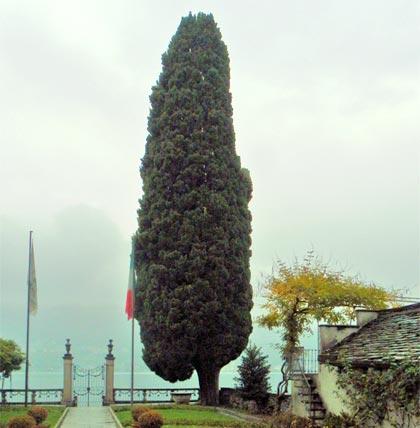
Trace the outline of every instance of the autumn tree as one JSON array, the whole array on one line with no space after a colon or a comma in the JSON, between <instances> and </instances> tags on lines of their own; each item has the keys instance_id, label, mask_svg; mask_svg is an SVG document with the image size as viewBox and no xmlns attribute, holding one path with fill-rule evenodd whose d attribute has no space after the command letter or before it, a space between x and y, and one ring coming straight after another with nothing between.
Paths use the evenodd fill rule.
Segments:
<instances>
[{"instance_id":1,"label":"autumn tree","mask_svg":"<svg viewBox=\"0 0 420 428\"><path fill-rule=\"evenodd\" d=\"M135 254L138 289L136 296L136 316L140 323L144 362L158 375L171 382L188 379L196 369L199 378L201 402L212 406L218 402L218 381L220 369L232 360L238 357L246 346L252 329L250 312L252 305L252 293L249 270L251 217L248 207L252 189L249 173L241 167L240 157L236 154L231 102L229 60L227 49L212 15L200 13L183 18L162 59L162 70L157 83L152 89L146 149L141 168L143 192L138 213L139 228L137 232Z\"/></svg>"},{"instance_id":2,"label":"autumn tree","mask_svg":"<svg viewBox=\"0 0 420 428\"><path fill-rule=\"evenodd\" d=\"M333 324L343 323L355 318L355 308L360 308L376 310L385 308L391 303L395 303L395 295L372 283L368 284L363 282L355 276L346 275L343 271L333 269L310 251L302 261L297 260L290 266L280 261L276 264L274 273L264 284L266 302L263 306L265 313L259 319L259 324L269 328L281 328L283 336L283 342L282 349L285 355L292 355L299 343L302 333L310 331L311 324L315 321L321 321Z\"/></svg>"}]
</instances>

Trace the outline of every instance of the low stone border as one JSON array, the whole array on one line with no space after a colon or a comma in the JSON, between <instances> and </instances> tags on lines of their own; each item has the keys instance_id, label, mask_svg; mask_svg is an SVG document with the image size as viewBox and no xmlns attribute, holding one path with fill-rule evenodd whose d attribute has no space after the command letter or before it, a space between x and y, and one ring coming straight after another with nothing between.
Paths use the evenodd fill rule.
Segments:
<instances>
[{"instance_id":1,"label":"low stone border","mask_svg":"<svg viewBox=\"0 0 420 428\"><path fill-rule=\"evenodd\" d=\"M118 428L123 428L122 424L121 423L115 413L111 406L108 406L108 408L111 414L111 416L115 423Z\"/></svg>"},{"instance_id":2,"label":"low stone border","mask_svg":"<svg viewBox=\"0 0 420 428\"><path fill-rule=\"evenodd\" d=\"M63 413L57 422L54 428L59 428L62 424L69 410L69 407L66 407Z\"/></svg>"}]
</instances>

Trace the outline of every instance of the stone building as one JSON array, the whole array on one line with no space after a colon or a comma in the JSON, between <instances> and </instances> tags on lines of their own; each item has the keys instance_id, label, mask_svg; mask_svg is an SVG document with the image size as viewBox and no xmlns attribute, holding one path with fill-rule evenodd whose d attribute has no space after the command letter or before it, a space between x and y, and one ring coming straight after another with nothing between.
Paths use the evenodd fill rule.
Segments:
<instances>
[{"instance_id":1,"label":"stone building","mask_svg":"<svg viewBox=\"0 0 420 428\"><path fill-rule=\"evenodd\" d=\"M304 416L314 416L312 400L318 407L318 416L321 423L325 413L339 414L343 412L349 413L346 403L346 397L344 391L337 386L337 375L343 360L355 367L366 370L370 367L376 369L383 370L387 368L390 360L397 362L408 359L415 364L420 364L420 303L398 308L377 311L357 310L357 325L323 325L319 327L320 339L319 372L304 381L310 388L305 388L301 378L293 383L292 396L292 404L294 413ZM412 427L420 426L420 418L406 425ZM393 426L386 420L381 427L386 428Z\"/></svg>"}]
</instances>

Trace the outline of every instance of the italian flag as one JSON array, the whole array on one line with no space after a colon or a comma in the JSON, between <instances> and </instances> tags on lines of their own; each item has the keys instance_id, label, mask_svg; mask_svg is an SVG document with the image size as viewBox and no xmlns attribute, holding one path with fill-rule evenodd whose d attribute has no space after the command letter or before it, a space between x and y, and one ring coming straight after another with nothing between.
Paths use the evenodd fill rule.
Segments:
<instances>
[{"instance_id":1,"label":"italian flag","mask_svg":"<svg viewBox=\"0 0 420 428\"><path fill-rule=\"evenodd\" d=\"M127 293L126 297L125 312L127 315L128 320L132 319L134 315L134 292L135 280L134 257L134 241L133 239L132 249L130 257L130 264L128 284Z\"/></svg>"}]
</instances>

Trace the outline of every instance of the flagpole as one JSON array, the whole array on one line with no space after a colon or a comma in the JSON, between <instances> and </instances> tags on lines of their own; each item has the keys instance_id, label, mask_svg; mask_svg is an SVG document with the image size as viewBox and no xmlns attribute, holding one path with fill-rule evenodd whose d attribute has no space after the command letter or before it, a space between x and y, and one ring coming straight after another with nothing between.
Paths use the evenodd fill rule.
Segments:
<instances>
[{"instance_id":1,"label":"flagpole","mask_svg":"<svg viewBox=\"0 0 420 428\"><path fill-rule=\"evenodd\" d=\"M32 237L33 231L30 231L29 240L29 258L28 275L27 288L28 286L27 299L27 314L26 337L26 347L25 370L25 408L28 404L28 379L29 357L29 344L30 322L30 285L31 263L31 259Z\"/></svg>"},{"instance_id":2,"label":"flagpole","mask_svg":"<svg viewBox=\"0 0 420 428\"><path fill-rule=\"evenodd\" d=\"M126 302L126 306L125 311L129 320L131 319L131 374L130 397L130 405L133 406L134 396L134 332L135 328L134 324L135 306L135 279L134 256L134 235L132 238L132 245L130 257L130 262L129 277L127 293Z\"/></svg>"},{"instance_id":3,"label":"flagpole","mask_svg":"<svg viewBox=\"0 0 420 428\"><path fill-rule=\"evenodd\" d=\"M133 392L134 386L134 312L133 315L131 322L132 320L132 325L131 334L132 332L131 339L131 390L130 401L132 407L133 405L133 396L134 390ZM134 300L134 292L133 294L133 302Z\"/></svg>"}]
</instances>

